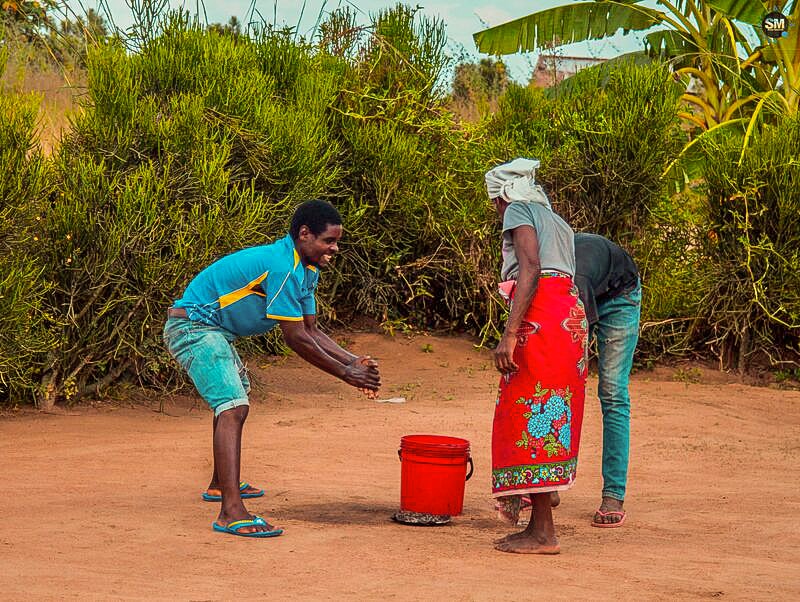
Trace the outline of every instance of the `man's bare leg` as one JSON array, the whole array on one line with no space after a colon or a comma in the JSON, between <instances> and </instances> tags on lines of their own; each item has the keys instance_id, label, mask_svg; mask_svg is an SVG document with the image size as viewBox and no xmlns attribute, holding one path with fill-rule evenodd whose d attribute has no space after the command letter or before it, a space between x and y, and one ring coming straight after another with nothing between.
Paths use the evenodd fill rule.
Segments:
<instances>
[{"instance_id":1,"label":"man's bare leg","mask_svg":"<svg viewBox=\"0 0 800 602\"><path fill-rule=\"evenodd\" d=\"M216 460L213 460L213 470L211 480L206 491L209 495L221 495L221 489L219 483L219 478L216 464ZM213 440L216 435L216 433L219 416L215 416L213 420L212 443L213 445ZM250 486L239 493L256 493L260 491L257 487Z\"/></svg>"},{"instance_id":2,"label":"man's bare leg","mask_svg":"<svg viewBox=\"0 0 800 602\"><path fill-rule=\"evenodd\" d=\"M216 522L221 526L225 526L235 521L252 519L252 515L246 509L242 501L239 490L240 474L241 440L244 423L249 411L249 406L240 406L221 413L215 421L214 436L214 454L215 472L218 477L219 487L222 493L222 505ZM245 533L274 530L272 525L263 526L243 527L240 531Z\"/></svg>"},{"instance_id":3,"label":"man's bare leg","mask_svg":"<svg viewBox=\"0 0 800 602\"><path fill-rule=\"evenodd\" d=\"M217 471L216 462L212 456L213 468L212 477L207 490L219 490L219 480ZM212 447L214 441L216 437L217 428L219 417L218 415L215 415L213 420L212 439Z\"/></svg>"},{"instance_id":4,"label":"man's bare leg","mask_svg":"<svg viewBox=\"0 0 800 602\"><path fill-rule=\"evenodd\" d=\"M524 531L507 536L498 542L495 548L501 551L513 553L538 554L558 554L560 549L553 522L550 492L549 493L531 494L532 509L531 520Z\"/></svg>"}]
</instances>

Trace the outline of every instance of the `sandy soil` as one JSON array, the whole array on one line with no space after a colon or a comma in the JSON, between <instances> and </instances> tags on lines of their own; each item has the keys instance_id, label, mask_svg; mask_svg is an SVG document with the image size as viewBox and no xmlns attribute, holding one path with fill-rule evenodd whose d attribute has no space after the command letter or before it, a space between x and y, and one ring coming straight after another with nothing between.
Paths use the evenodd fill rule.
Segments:
<instances>
[{"instance_id":1,"label":"sandy soil","mask_svg":"<svg viewBox=\"0 0 800 602\"><path fill-rule=\"evenodd\" d=\"M348 334L356 351L373 353L382 362L386 396L406 396L406 404L379 404L295 358L249 361L257 380L244 441L244 477L268 491L248 506L286 529L283 537L261 541L212 532L217 506L199 500L210 473L210 414L192 397L153 398L149 407L115 403L81 407L61 416L21 412L0 416L0 453L6 515L0 530L0 589L4 600L102 599L192 600L345 600L704 599L790 600L800 598L800 393L744 386L723 375L692 370L701 383L686 382L685 372L638 373L632 384L634 410L627 524L621 529L592 529L589 518L599 501L600 417L595 378L591 378L577 482L555 513L563 553L555 557L508 555L493 550L491 540L511 530L497 522L489 504L490 428L497 379L486 351L477 351L467 339ZM465 513L444 527L408 527L388 520L399 506L400 466L396 452L402 435L427 432L464 437L471 441L476 475L466 484Z\"/></svg>"}]
</instances>

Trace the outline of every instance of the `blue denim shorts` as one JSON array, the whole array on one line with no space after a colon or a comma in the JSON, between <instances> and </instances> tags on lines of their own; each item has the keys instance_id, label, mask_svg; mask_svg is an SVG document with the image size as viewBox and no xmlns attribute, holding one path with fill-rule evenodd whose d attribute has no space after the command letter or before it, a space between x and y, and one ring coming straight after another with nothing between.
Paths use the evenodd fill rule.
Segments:
<instances>
[{"instance_id":1,"label":"blue denim shorts","mask_svg":"<svg viewBox=\"0 0 800 602\"><path fill-rule=\"evenodd\" d=\"M233 344L234 336L226 330L184 318L169 318L165 325L163 334L165 343L170 353L186 371L201 396L217 416L224 411L249 404L248 396L250 385L246 370Z\"/></svg>"}]
</instances>

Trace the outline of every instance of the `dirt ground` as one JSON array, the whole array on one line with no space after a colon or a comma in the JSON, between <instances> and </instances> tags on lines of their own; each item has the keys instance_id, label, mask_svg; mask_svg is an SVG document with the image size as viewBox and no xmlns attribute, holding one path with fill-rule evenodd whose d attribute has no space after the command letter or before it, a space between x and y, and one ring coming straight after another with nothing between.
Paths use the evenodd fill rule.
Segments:
<instances>
[{"instance_id":1,"label":"dirt ground","mask_svg":"<svg viewBox=\"0 0 800 602\"><path fill-rule=\"evenodd\" d=\"M695 599L800 600L800 392L743 386L727 375L697 370L640 372L633 379L632 447L626 525L619 529L592 529L589 520L600 499L601 420L595 378L590 378L577 481L555 513L563 553L554 557L510 555L495 551L490 542L512 530L496 521L490 502L490 431L497 380L488 351L475 349L468 339L348 334L354 352L370 353L381 360L385 397L405 396L406 404L378 403L294 358L250 360L256 382L244 438L243 478L266 488L267 496L250 501L249 508L285 528L283 537L256 541L212 532L217 506L199 499L210 474L211 414L193 397L153 398L149 405L106 403L72 409L68 415L46 415L25 411L0 415L0 453L6 517L0 530L0 589L4 600L102 599L107 600L344 600ZM476 474L466 485L464 514L442 527L407 527L388 520L399 507L400 471L397 449L403 434L432 433L464 437L471 442Z\"/></svg>"}]
</instances>

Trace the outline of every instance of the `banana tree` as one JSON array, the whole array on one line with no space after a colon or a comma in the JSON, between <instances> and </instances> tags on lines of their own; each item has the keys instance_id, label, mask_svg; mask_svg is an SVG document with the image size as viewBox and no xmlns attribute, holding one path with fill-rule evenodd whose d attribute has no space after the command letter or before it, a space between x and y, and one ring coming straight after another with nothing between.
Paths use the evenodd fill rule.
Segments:
<instances>
[{"instance_id":1,"label":"banana tree","mask_svg":"<svg viewBox=\"0 0 800 602\"><path fill-rule=\"evenodd\" d=\"M720 125L743 121L772 101L777 102L788 112L796 112L798 107L798 82L800 61L797 30L791 30L789 36L771 41L761 29L761 20L773 7L782 10L795 25L800 15L800 0L779 0L775 3L756 0L656 0L663 11L647 7L636 0L598 0L591 2L579 2L539 12L474 34L474 39L480 51L492 54L508 54L550 46L605 38L618 32L645 31L660 27L644 36L645 48L651 54L667 58L674 62L676 76L688 81L691 76L702 82L702 91L686 92L683 99L697 109L681 112L683 118L705 130L715 129Z\"/></svg>"},{"instance_id":2,"label":"banana tree","mask_svg":"<svg viewBox=\"0 0 800 602\"><path fill-rule=\"evenodd\" d=\"M709 0L710 4L733 19L749 24L760 42L758 46L753 48L741 64L751 70L756 84L755 97L758 101L748 126L745 141L745 146L761 112L765 108L771 109L775 112L795 115L800 109L800 0L786 0L770 2L751 0ZM760 26L765 13L776 10L787 17L789 28L781 37L773 38Z\"/></svg>"}]
</instances>

